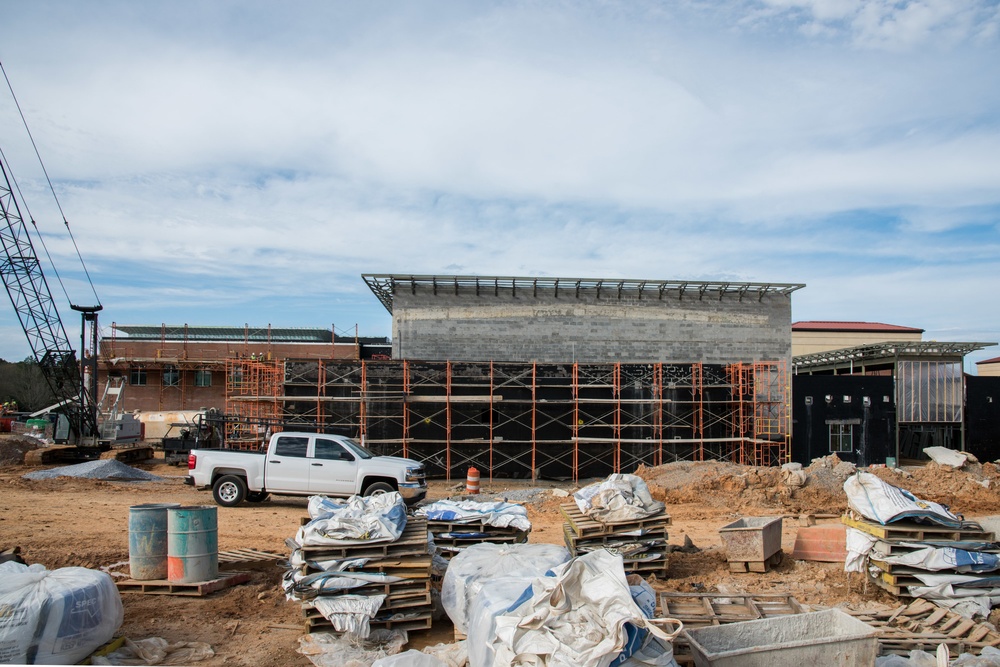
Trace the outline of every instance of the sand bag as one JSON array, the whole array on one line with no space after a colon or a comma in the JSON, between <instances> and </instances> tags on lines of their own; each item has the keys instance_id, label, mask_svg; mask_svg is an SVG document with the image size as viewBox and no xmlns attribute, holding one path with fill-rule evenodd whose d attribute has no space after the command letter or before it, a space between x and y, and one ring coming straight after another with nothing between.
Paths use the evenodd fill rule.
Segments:
<instances>
[{"instance_id":1,"label":"sand bag","mask_svg":"<svg viewBox=\"0 0 1000 667\"><path fill-rule=\"evenodd\" d=\"M68 567L50 571L39 565L27 566L9 561L0 565L0 639L0 663L31 664L75 664L111 639L123 622L123 608L118 591L111 577L107 573L80 567Z\"/></svg>"},{"instance_id":2,"label":"sand bag","mask_svg":"<svg viewBox=\"0 0 1000 667\"><path fill-rule=\"evenodd\" d=\"M906 519L927 523L939 524L951 528L960 528L963 524L962 517L952 513L946 506L933 502L919 499L909 492L886 483L872 473L859 472L845 480L844 488L850 508L866 518L883 524Z\"/></svg>"}]
</instances>

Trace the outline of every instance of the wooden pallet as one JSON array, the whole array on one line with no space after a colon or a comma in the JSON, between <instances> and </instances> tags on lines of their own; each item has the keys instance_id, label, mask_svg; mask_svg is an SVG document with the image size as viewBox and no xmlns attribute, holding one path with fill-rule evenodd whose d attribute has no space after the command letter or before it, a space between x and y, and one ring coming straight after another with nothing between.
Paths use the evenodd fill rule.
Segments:
<instances>
[{"instance_id":1,"label":"wooden pallet","mask_svg":"<svg viewBox=\"0 0 1000 667\"><path fill-rule=\"evenodd\" d=\"M874 549L883 555L895 555L908 553L931 546L948 547L983 553L1000 554L1000 545L993 543L970 541L949 541L939 544L932 542L895 542L880 540L875 543ZM993 545L986 548L975 548L986 544Z\"/></svg>"},{"instance_id":2,"label":"wooden pallet","mask_svg":"<svg viewBox=\"0 0 1000 667\"><path fill-rule=\"evenodd\" d=\"M640 537L623 536L618 534L608 534L595 537L581 538L575 533L571 524L567 522L563 522L564 543L574 556L579 548L587 547L600 548L609 548L639 542L653 546L665 548L667 544L668 535L665 529L656 531Z\"/></svg>"},{"instance_id":3,"label":"wooden pallet","mask_svg":"<svg viewBox=\"0 0 1000 667\"><path fill-rule=\"evenodd\" d=\"M364 587L347 590L343 594L356 595L386 595L379 612L381 613L388 610L396 610L406 608L423 606L431 604L431 595L429 586L399 586L391 589L387 588ZM302 604L305 618L318 618L323 616L309 601Z\"/></svg>"},{"instance_id":4,"label":"wooden pallet","mask_svg":"<svg viewBox=\"0 0 1000 667\"><path fill-rule=\"evenodd\" d=\"M803 613L811 610L797 601L793 596L785 594L748 594L726 595L719 593L706 594L660 593L658 600L657 616L678 619L689 629ZM685 636L681 634L673 642L674 657L678 664L686 667L695 663Z\"/></svg>"},{"instance_id":5,"label":"wooden pallet","mask_svg":"<svg viewBox=\"0 0 1000 667\"><path fill-rule=\"evenodd\" d=\"M664 592L659 594L657 616L675 618L683 621L686 627L696 628L803 613L811 610L788 594L745 594L727 595L720 593L701 594Z\"/></svg>"},{"instance_id":6,"label":"wooden pallet","mask_svg":"<svg viewBox=\"0 0 1000 667\"><path fill-rule=\"evenodd\" d=\"M948 644L950 654L956 657L964 651L979 653L984 646L1000 647L1000 634L985 624L976 622L926 600L916 599L911 602L892 610L874 612L843 609L848 613L876 628L878 632L882 655L895 654L906 655L912 650L935 650L938 644Z\"/></svg>"},{"instance_id":7,"label":"wooden pallet","mask_svg":"<svg viewBox=\"0 0 1000 667\"><path fill-rule=\"evenodd\" d=\"M910 521L900 521L885 525L851 516L845 515L840 519L844 524L878 538L889 541L921 542L926 541L958 541L969 540L987 542L994 542L994 534L985 530L978 524L974 522L965 522L961 528L953 528L920 524Z\"/></svg>"},{"instance_id":8,"label":"wooden pallet","mask_svg":"<svg viewBox=\"0 0 1000 667\"><path fill-rule=\"evenodd\" d=\"M429 630L432 626L432 610L419 611L412 616L396 619L383 619L375 618L370 621L370 628L400 629L410 632L414 631ZM336 632L331 622L321 616L314 619L306 618L304 625L305 633L320 632Z\"/></svg>"},{"instance_id":9,"label":"wooden pallet","mask_svg":"<svg viewBox=\"0 0 1000 667\"><path fill-rule=\"evenodd\" d=\"M560 511L572 527L577 536L581 538L588 538L611 534L623 535L627 533L634 533L634 536L638 537L664 530L666 526L671 525L671 517L664 511L648 518L616 523L604 523L593 520L585 516L574 502L560 504Z\"/></svg>"},{"instance_id":10,"label":"wooden pallet","mask_svg":"<svg viewBox=\"0 0 1000 667\"><path fill-rule=\"evenodd\" d=\"M252 574L248 572L234 572L210 581L191 583L182 583L165 580L136 580L132 579L120 580L115 582L120 592L130 592L148 594L184 596L205 596L218 591L250 580Z\"/></svg>"},{"instance_id":11,"label":"wooden pallet","mask_svg":"<svg viewBox=\"0 0 1000 667\"><path fill-rule=\"evenodd\" d=\"M356 544L344 545L313 545L303 546L299 548L303 556L308 559L320 559L378 558L428 554L428 541L426 521L421 519L410 518L402 534L398 540L391 542L370 542L360 541Z\"/></svg>"},{"instance_id":12,"label":"wooden pallet","mask_svg":"<svg viewBox=\"0 0 1000 667\"><path fill-rule=\"evenodd\" d=\"M365 565L359 568L349 568L345 571L354 571L377 572L409 579L430 579L432 557L427 555L396 558L386 558L369 560ZM322 571L312 567L307 564L300 570L305 574L309 574Z\"/></svg>"},{"instance_id":13,"label":"wooden pallet","mask_svg":"<svg viewBox=\"0 0 1000 667\"><path fill-rule=\"evenodd\" d=\"M247 563L252 562L266 562L270 561L277 562L288 558L280 554L250 549L242 549L219 551L218 556L219 565L230 565Z\"/></svg>"},{"instance_id":14,"label":"wooden pallet","mask_svg":"<svg viewBox=\"0 0 1000 667\"><path fill-rule=\"evenodd\" d=\"M477 532L501 535L506 534L513 534L531 531L529 527L528 531L523 531L512 526L503 527L491 525L481 520L469 521L465 522L459 521L447 521L435 519L427 519L428 528L436 537L438 533L455 532Z\"/></svg>"},{"instance_id":15,"label":"wooden pallet","mask_svg":"<svg viewBox=\"0 0 1000 667\"><path fill-rule=\"evenodd\" d=\"M728 563L730 572L737 573L745 573L749 572L756 573L765 573L781 562L784 551L780 550L763 561L733 561L731 559Z\"/></svg>"}]
</instances>

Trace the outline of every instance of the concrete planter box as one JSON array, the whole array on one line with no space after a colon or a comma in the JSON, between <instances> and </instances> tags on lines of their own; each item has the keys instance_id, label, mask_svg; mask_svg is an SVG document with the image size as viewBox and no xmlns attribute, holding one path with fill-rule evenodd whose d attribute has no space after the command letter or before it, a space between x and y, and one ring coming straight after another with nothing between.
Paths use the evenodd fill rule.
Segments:
<instances>
[{"instance_id":1,"label":"concrete planter box","mask_svg":"<svg viewBox=\"0 0 1000 667\"><path fill-rule=\"evenodd\" d=\"M825 667L851 667L874 664L878 653L878 640L873 627L837 609L694 629L685 631L697 667L799 667L803 665L821 665Z\"/></svg>"},{"instance_id":2,"label":"concrete planter box","mask_svg":"<svg viewBox=\"0 0 1000 667\"><path fill-rule=\"evenodd\" d=\"M782 524L782 517L745 517L727 525L719 530L721 539L726 549L728 560L732 562L763 562L781 550Z\"/></svg>"}]
</instances>

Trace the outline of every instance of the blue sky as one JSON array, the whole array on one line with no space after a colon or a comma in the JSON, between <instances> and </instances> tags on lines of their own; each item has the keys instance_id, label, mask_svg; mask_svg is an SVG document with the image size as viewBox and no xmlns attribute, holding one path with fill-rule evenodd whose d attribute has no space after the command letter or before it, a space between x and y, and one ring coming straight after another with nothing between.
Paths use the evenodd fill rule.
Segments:
<instances>
[{"instance_id":1,"label":"blue sky","mask_svg":"<svg viewBox=\"0 0 1000 667\"><path fill-rule=\"evenodd\" d=\"M168 2L0 0L0 57L10 77L101 299L103 323L335 327L368 335L389 335L391 318L360 278L361 273L420 273L753 281L806 283L793 297L793 319L878 321L926 329L925 340L1000 341L1000 8L996 1L785 0L633 2ZM74 302L93 301L8 93L0 96L0 142ZM11 307L0 311L0 358L21 359L30 353ZM71 337L78 336L75 319L56 285L52 288ZM969 361L1000 355L995 346Z\"/></svg>"}]
</instances>

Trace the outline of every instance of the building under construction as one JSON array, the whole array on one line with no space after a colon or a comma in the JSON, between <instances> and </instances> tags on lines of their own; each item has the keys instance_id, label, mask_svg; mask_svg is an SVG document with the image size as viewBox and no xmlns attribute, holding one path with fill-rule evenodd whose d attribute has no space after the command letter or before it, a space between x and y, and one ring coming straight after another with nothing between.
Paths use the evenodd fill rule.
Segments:
<instances>
[{"instance_id":1,"label":"building under construction","mask_svg":"<svg viewBox=\"0 0 1000 667\"><path fill-rule=\"evenodd\" d=\"M357 435L377 453L409 456L425 462L431 475L463 475L471 464L488 474L517 477L591 477L674 460L722 459L761 465L784 463L789 458L789 382L791 293L802 285L535 278L383 275L364 278L393 316L393 360L282 359L235 357L227 360L227 432L230 446L258 447L265 425L300 426Z\"/></svg>"}]
</instances>

